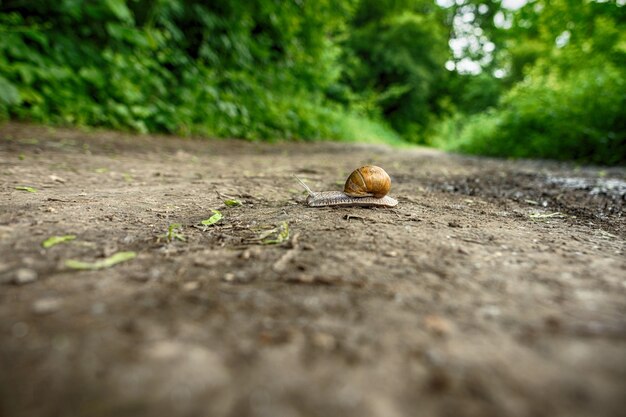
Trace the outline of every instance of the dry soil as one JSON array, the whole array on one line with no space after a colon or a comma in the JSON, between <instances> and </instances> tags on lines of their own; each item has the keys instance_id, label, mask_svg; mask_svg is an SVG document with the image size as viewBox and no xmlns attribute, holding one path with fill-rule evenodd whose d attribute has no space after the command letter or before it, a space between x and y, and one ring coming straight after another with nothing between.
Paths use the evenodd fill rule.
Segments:
<instances>
[{"instance_id":1,"label":"dry soil","mask_svg":"<svg viewBox=\"0 0 626 417\"><path fill-rule=\"evenodd\" d=\"M56 129L13 123L0 126L0 413L1 417L81 416L378 417L415 416L625 416L626 388L626 217L626 169L576 166L542 161L513 161L457 156L426 149L396 149L380 146L328 143L254 143ZM400 201L395 209L309 208L293 175L299 176L315 190L337 190L352 169L364 164L381 165L392 175L392 195ZM77 271L66 266L66 260L97 261L126 250L136 252L137 258L98 271ZM76 239L45 249L40 244L50 236L76 235ZM214 213L218 209L224 217L211 227L200 224ZM242 206L226 207L226 199L240 200Z\"/></svg>"}]
</instances>

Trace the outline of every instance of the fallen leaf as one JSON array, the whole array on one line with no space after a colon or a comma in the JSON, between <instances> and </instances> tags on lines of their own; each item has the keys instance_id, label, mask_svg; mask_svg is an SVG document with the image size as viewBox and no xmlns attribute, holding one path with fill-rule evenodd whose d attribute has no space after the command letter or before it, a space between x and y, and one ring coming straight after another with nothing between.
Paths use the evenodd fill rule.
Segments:
<instances>
[{"instance_id":1,"label":"fallen leaf","mask_svg":"<svg viewBox=\"0 0 626 417\"><path fill-rule=\"evenodd\" d=\"M58 244L70 241L76 239L76 235L67 235L63 236L53 236L47 239L42 242L42 247L47 249Z\"/></svg>"},{"instance_id":2,"label":"fallen leaf","mask_svg":"<svg viewBox=\"0 0 626 417\"><path fill-rule=\"evenodd\" d=\"M37 191L38 190L32 187L26 186L18 186L14 188L17 190L24 191L25 191L33 193L36 193Z\"/></svg>"},{"instance_id":3,"label":"fallen leaf","mask_svg":"<svg viewBox=\"0 0 626 417\"><path fill-rule=\"evenodd\" d=\"M210 218L200 221L202 225L209 226L214 224L221 220L224 216L217 210L212 210L214 209L211 210L213 214Z\"/></svg>"},{"instance_id":4,"label":"fallen leaf","mask_svg":"<svg viewBox=\"0 0 626 417\"><path fill-rule=\"evenodd\" d=\"M120 263L133 259L138 255L134 252L130 251L131 252L119 252L111 256L99 261L93 262L86 262L75 260L68 260L65 262L65 266L72 269L81 270L96 270L108 268Z\"/></svg>"},{"instance_id":5,"label":"fallen leaf","mask_svg":"<svg viewBox=\"0 0 626 417\"><path fill-rule=\"evenodd\" d=\"M224 200L224 204L229 207L241 206L242 204L242 202L238 200L234 199L226 199L228 200Z\"/></svg>"}]
</instances>

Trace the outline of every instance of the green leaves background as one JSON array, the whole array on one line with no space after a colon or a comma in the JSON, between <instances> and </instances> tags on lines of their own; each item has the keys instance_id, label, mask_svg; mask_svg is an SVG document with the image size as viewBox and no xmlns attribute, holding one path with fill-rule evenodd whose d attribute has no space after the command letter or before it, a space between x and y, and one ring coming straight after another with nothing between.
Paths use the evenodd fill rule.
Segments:
<instances>
[{"instance_id":1,"label":"green leaves background","mask_svg":"<svg viewBox=\"0 0 626 417\"><path fill-rule=\"evenodd\" d=\"M520 10L505 9L499 0L458 0L445 7L430 0L235 0L212 2L193 0L63 0L56 2L30 2L7 0L0 2L0 119L10 118L57 124L104 126L123 130L245 138L255 140L290 139L328 139L423 143L460 151L502 156L543 157L611 164L626 162L623 88L626 77L625 7L616 1L529 0ZM464 57L452 57L448 43L457 33L457 19L466 20L496 46L486 61L484 52L466 50ZM464 58L483 59L483 70L479 75L445 70L444 63ZM494 23L500 14L507 23L506 27Z\"/></svg>"}]
</instances>

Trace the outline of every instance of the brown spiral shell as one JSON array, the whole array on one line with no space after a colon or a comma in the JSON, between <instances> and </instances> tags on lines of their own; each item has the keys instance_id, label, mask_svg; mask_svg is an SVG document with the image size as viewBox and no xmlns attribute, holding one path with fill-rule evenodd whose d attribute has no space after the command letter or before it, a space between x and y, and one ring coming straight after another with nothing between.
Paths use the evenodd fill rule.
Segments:
<instances>
[{"instance_id":1,"label":"brown spiral shell","mask_svg":"<svg viewBox=\"0 0 626 417\"><path fill-rule=\"evenodd\" d=\"M388 174L381 168L377 166L372 166L368 165L356 169L348 178L344 186L344 193L349 196L354 197L363 197L372 196L376 198L382 198L389 192L391 185L391 180Z\"/></svg>"}]
</instances>

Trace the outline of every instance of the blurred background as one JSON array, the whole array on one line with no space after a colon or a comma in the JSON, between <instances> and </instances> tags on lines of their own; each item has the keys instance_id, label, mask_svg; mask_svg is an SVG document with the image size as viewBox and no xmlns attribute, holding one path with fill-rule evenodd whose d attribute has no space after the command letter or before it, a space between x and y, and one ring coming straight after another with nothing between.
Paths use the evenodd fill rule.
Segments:
<instances>
[{"instance_id":1,"label":"blurred background","mask_svg":"<svg viewBox=\"0 0 626 417\"><path fill-rule=\"evenodd\" d=\"M231 0L209 1L179 0L64 0L50 1L0 0L0 118L64 125L99 126L123 130L252 139L332 140L421 144L456 151L495 156L548 158L609 165L626 163L626 30L626 0Z\"/></svg>"}]
</instances>

